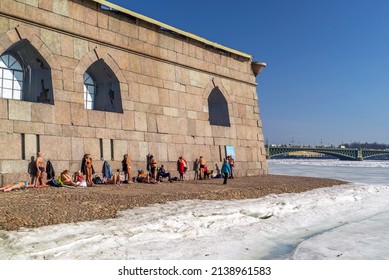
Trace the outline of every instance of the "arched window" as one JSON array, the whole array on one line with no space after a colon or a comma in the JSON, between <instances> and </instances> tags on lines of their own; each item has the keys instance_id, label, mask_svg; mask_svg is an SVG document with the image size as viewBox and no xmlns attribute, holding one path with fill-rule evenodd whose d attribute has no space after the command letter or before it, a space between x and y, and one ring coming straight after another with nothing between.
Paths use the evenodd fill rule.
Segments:
<instances>
[{"instance_id":1,"label":"arched window","mask_svg":"<svg viewBox=\"0 0 389 280\"><path fill-rule=\"evenodd\" d=\"M90 109L90 110L94 109L94 105L96 88L95 83L91 76L87 73L84 73L84 105L85 109Z\"/></svg>"},{"instance_id":2,"label":"arched window","mask_svg":"<svg viewBox=\"0 0 389 280\"><path fill-rule=\"evenodd\" d=\"M95 62L88 68L84 74L84 104L86 109L113 112L123 113L122 100L121 101L120 85L119 81L114 73L109 66L105 63L103 59L100 59Z\"/></svg>"},{"instance_id":3,"label":"arched window","mask_svg":"<svg viewBox=\"0 0 389 280\"><path fill-rule=\"evenodd\" d=\"M21 65L15 57L10 54L3 54L0 58L0 97L10 99L14 99L21 100L22 98L23 79L24 79L23 69Z\"/></svg>"},{"instance_id":4,"label":"arched window","mask_svg":"<svg viewBox=\"0 0 389 280\"><path fill-rule=\"evenodd\" d=\"M210 124L213 125L226 126L231 127L229 115L228 103L226 99L218 87L215 87L211 92L208 98L209 118Z\"/></svg>"},{"instance_id":5,"label":"arched window","mask_svg":"<svg viewBox=\"0 0 389 280\"><path fill-rule=\"evenodd\" d=\"M39 102L43 103L54 104L54 99L50 66L35 48L28 40L24 39L14 44L3 53L0 57L0 98L4 98L21 100L33 102Z\"/></svg>"}]
</instances>

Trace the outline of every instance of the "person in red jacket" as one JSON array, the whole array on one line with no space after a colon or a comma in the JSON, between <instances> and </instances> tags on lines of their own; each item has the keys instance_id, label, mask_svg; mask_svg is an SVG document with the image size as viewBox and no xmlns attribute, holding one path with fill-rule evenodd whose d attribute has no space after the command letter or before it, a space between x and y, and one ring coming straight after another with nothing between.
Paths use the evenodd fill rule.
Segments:
<instances>
[{"instance_id":1,"label":"person in red jacket","mask_svg":"<svg viewBox=\"0 0 389 280\"><path fill-rule=\"evenodd\" d=\"M181 156L180 156L177 162L177 171L179 172L180 176L180 180L182 180L182 181L186 179L185 176L185 174L187 170L187 161Z\"/></svg>"}]
</instances>

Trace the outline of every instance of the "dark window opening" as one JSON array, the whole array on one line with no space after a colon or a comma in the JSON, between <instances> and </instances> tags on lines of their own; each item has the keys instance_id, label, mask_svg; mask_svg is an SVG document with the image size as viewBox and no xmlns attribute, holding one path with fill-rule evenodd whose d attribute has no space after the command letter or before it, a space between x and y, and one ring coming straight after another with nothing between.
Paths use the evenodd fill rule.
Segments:
<instances>
[{"instance_id":1,"label":"dark window opening","mask_svg":"<svg viewBox=\"0 0 389 280\"><path fill-rule=\"evenodd\" d=\"M25 134L21 134L21 156L22 160L25 160L26 159L25 144Z\"/></svg>"},{"instance_id":2,"label":"dark window opening","mask_svg":"<svg viewBox=\"0 0 389 280\"><path fill-rule=\"evenodd\" d=\"M114 161L114 140L112 139L110 139L110 143L111 153L111 160Z\"/></svg>"},{"instance_id":3,"label":"dark window opening","mask_svg":"<svg viewBox=\"0 0 389 280\"><path fill-rule=\"evenodd\" d=\"M36 151L39 152L40 152L40 135L36 135Z\"/></svg>"},{"instance_id":4,"label":"dark window opening","mask_svg":"<svg viewBox=\"0 0 389 280\"><path fill-rule=\"evenodd\" d=\"M24 39L16 43L6 50L0 57L0 79L1 83L0 88L1 92L0 97L4 98L24 100L27 101L54 104L54 99L50 66L28 40Z\"/></svg>"},{"instance_id":5,"label":"dark window opening","mask_svg":"<svg viewBox=\"0 0 389 280\"><path fill-rule=\"evenodd\" d=\"M211 92L208 98L209 118L210 124L213 125L224 126L231 127L229 115L228 103L224 96L218 87L215 87Z\"/></svg>"},{"instance_id":6,"label":"dark window opening","mask_svg":"<svg viewBox=\"0 0 389 280\"><path fill-rule=\"evenodd\" d=\"M103 146L103 139L100 138L99 140L100 148L100 159L103 160L104 159Z\"/></svg>"},{"instance_id":7,"label":"dark window opening","mask_svg":"<svg viewBox=\"0 0 389 280\"><path fill-rule=\"evenodd\" d=\"M91 65L87 70L84 75L84 104L86 109L91 109L95 110L112 112L123 113L122 100L121 101L120 85L119 81L116 76L110 68L104 61L102 58Z\"/></svg>"}]
</instances>

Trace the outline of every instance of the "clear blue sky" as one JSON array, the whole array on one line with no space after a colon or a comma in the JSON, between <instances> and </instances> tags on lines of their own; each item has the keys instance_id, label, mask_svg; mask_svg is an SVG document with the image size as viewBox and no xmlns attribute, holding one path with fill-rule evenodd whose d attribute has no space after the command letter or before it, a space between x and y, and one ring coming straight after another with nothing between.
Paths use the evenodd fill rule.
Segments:
<instances>
[{"instance_id":1,"label":"clear blue sky","mask_svg":"<svg viewBox=\"0 0 389 280\"><path fill-rule=\"evenodd\" d=\"M111 0L111 2L183 30L234 49L253 55L255 61L264 61L268 65L257 78L259 99L264 136L270 143L277 144L330 144L337 145L352 142L368 142L389 143L389 0L242 0L238 1L206 0L189 1L175 0L127 0Z\"/></svg>"}]
</instances>

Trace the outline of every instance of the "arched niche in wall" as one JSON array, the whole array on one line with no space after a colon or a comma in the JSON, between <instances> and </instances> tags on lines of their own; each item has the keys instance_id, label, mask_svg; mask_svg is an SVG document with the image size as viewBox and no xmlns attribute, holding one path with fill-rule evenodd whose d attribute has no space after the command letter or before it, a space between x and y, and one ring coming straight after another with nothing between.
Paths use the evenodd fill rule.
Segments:
<instances>
[{"instance_id":1,"label":"arched niche in wall","mask_svg":"<svg viewBox=\"0 0 389 280\"><path fill-rule=\"evenodd\" d=\"M231 125L228 106L228 103L222 92L217 85L211 91L208 97L208 103L209 121L211 125L225 126L230 127Z\"/></svg>"},{"instance_id":2,"label":"arched niche in wall","mask_svg":"<svg viewBox=\"0 0 389 280\"><path fill-rule=\"evenodd\" d=\"M120 90L120 84L118 79L114 73L109 66L105 63L103 59L98 59L86 70L83 77L84 83L84 105L86 109L113 112L123 113L123 109Z\"/></svg>"},{"instance_id":3,"label":"arched niche in wall","mask_svg":"<svg viewBox=\"0 0 389 280\"><path fill-rule=\"evenodd\" d=\"M52 81L51 68L47 62L43 57L27 39L23 39L13 44L0 55L0 76L1 85L0 86L1 92L0 97L5 98L16 99L34 102L39 102L43 103L54 104L54 99Z\"/></svg>"}]
</instances>

